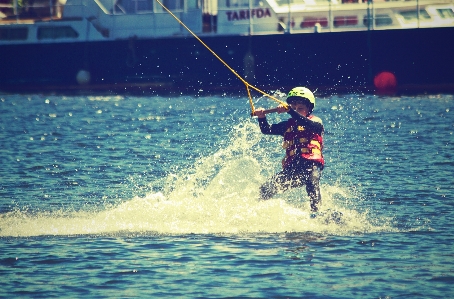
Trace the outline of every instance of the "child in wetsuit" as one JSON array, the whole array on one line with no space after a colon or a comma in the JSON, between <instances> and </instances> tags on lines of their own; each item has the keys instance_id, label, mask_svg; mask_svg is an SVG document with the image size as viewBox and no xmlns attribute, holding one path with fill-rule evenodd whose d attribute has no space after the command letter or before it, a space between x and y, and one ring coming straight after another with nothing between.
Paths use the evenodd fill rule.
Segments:
<instances>
[{"instance_id":1,"label":"child in wetsuit","mask_svg":"<svg viewBox=\"0 0 454 299\"><path fill-rule=\"evenodd\" d=\"M276 174L267 182L260 187L260 194L262 199L269 199L277 193L285 191L291 188L300 187L305 185L307 193L310 198L310 206L312 212L317 212L321 203L320 187L319 183L324 163L324 159L322 154L323 144L323 136L324 128L321 119L313 115L312 112L315 106L315 98L312 92L308 89L304 87L296 87L291 90L287 97L287 102L291 107L286 107L282 105L277 107L279 113L287 112L292 117L286 121L270 125L267 120L263 109L256 109L255 114L258 118L259 125L262 133L269 135L282 135L284 138L283 147L286 151L286 155L282 162L283 166L283 170Z\"/></svg>"}]
</instances>

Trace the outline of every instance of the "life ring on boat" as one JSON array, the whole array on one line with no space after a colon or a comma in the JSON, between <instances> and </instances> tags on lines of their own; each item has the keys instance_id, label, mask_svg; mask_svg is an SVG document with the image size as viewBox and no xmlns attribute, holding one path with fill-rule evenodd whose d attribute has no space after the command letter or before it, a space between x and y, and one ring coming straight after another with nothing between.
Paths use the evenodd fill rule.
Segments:
<instances>
[{"instance_id":1,"label":"life ring on boat","mask_svg":"<svg viewBox=\"0 0 454 299\"><path fill-rule=\"evenodd\" d=\"M76 76L76 81L77 81L79 85L85 85L89 84L91 79L91 75L89 71L84 69L80 69Z\"/></svg>"},{"instance_id":2,"label":"life ring on boat","mask_svg":"<svg viewBox=\"0 0 454 299\"><path fill-rule=\"evenodd\" d=\"M383 71L379 73L374 77L374 85L377 91L383 93L383 92L387 93L391 92L395 92L397 87L397 79L395 75L391 72L387 71Z\"/></svg>"}]
</instances>

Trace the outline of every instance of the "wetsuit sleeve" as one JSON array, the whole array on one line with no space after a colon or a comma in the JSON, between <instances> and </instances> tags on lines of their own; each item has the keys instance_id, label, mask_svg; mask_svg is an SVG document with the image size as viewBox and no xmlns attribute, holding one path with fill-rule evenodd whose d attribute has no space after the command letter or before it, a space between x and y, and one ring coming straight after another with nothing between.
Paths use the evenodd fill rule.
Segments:
<instances>
[{"instance_id":1,"label":"wetsuit sleeve","mask_svg":"<svg viewBox=\"0 0 454 299\"><path fill-rule=\"evenodd\" d=\"M287 123L286 121L275 124L270 125L267 120L266 118L258 118L259 126L262 133L268 135L283 135L285 132L287 128Z\"/></svg>"},{"instance_id":2,"label":"wetsuit sleeve","mask_svg":"<svg viewBox=\"0 0 454 299\"><path fill-rule=\"evenodd\" d=\"M324 131L324 127L320 118L316 117L313 117L316 119L312 120L299 114L294 110L290 108L288 112L292 117L296 120L297 124L303 126L312 131L316 133L321 135Z\"/></svg>"}]
</instances>

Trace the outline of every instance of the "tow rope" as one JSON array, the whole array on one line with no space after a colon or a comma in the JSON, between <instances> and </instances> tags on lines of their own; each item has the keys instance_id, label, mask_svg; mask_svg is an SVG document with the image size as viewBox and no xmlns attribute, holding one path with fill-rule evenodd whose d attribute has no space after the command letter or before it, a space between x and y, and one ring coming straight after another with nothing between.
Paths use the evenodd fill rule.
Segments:
<instances>
[{"instance_id":1,"label":"tow rope","mask_svg":"<svg viewBox=\"0 0 454 299\"><path fill-rule=\"evenodd\" d=\"M288 104L265 92L254 86L249 83L243 78L223 60L207 45L193 32L176 16L165 6L161 2L160 0L156 0L163 8L165 10L176 20L194 37L208 50L225 66L239 79L243 82L247 91L249 102L251 109L251 116L255 116L255 109L252 98L251 94L250 89L252 89L277 102L282 105L288 109ZM277 112L277 108L266 110L265 109L264 113L270 113Z\"/></svg>"}]
</instances>

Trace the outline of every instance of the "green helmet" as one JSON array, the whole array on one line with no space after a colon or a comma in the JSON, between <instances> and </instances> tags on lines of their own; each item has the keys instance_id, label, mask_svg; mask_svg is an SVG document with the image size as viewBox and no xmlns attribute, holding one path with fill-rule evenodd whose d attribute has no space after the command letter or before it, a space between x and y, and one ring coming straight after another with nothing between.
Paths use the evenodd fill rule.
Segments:
<instances>
[{"instance_id":1,"label":"green helmet","mask_svg":"<svg viewBox=\"0 0 454 299\"><path fill-rule=\"evenodd\" d=\"M298 101L305 100L309 101L310 104L312 104L312 109L314 109L315 105L315 97L314 95L308 88L304 87L295 87L288 93L287 98L287 103L291 104Z\"/></svg>"}]
</instances>

